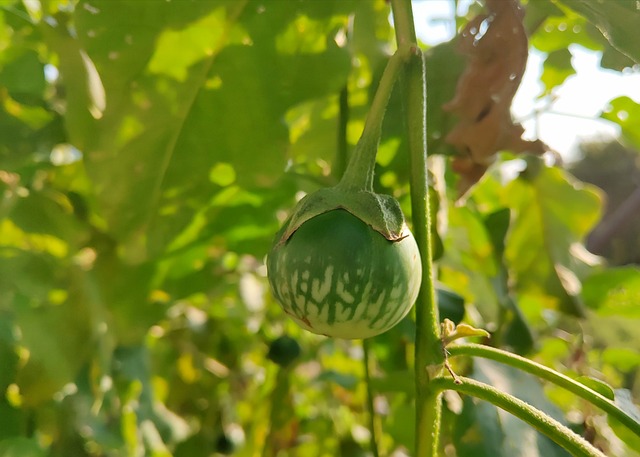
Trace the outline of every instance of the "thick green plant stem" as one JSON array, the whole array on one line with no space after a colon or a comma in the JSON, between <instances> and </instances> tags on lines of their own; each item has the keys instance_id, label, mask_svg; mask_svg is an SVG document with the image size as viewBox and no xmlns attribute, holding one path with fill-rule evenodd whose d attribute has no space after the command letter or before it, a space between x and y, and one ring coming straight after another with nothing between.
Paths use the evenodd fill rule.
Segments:
<instances>
[{"instance_id":1,"label":"thick green plant stem","mask_svg":"<svg viewBox=\"0 0 640 457\"><path fill-rule=\"evenodd\" d=\"M496 388L469 378L460 377L461 383L457 384L452 378L439 377L433 379L431 383L433 388L444 390L454 390L489 402L521 419L548 437L568 451L573 457L604 457L606 456L581 437L568 428L546 414L523 401Z\"/></svg>"},{"instance_id":2,"label":"thick green plant stem","mask_svg":"<svg viewBox=\"0 0 640 457\"><path fill-rule=\"evenodd\" d=\"M611 400L581 383L538 363L509 352L491 347L477 344L448 345L447 349L450 356L464 355L481 357L493 360L513 367L529 373L539 378L544 379L565 389L586 400L617 420L635 434L640 436L640 423L623 411Z\"/></svg>"},{"instance_id":3,"label":"thick green plant stem","mask_svg":"<svg viewBox=\"0 0 640 457\"><path fill-rule=\"evenodd\" d=\"M403 63L408 58L409 48L398 48L395 54L391 56L385 68L370 107L362 134L347 165L346 169L338 186L345 189L373 191L373 182L377 151L387 104L395 83L403 67Z\"/></svg>"},{"instance_id":4,"label":"thick green plant stem","mask_svg":"<svg viewBox=\"0 0 640 457\"><path fill-rule=\"evenodd\" d=\"M410 0L392 0L391 4L395 26L396 38L399 48L408 47L412 52L404 67L401 77L401 84L411 171L410 179L413 229L421 254L423 277L421 288L416 304L415 380L416 386L416 457L438 456L438 445L441 417L441 394L431 384L429 367L441 367L444 362L444 355L441 347L438 312L435 299L435 290L433 280L432 246L431 239L431 218L428 202L426 133L426 90L424 60L417 44Z\"/></svg>"},{"instance_id":5,"label":"thick green plant stem","mask_svg":"<svg viewBox=\"0 0 640 457\"><path fill-rule=\"evenodd\" d=\"M377 438L377 428L375 410L374 399L371 380L371 366L369 340L364 338L363 342L364 364L365 376L367 395L367 404L369 415L370 443L371 451L374 457L379 457L378 443Z\"/></svg>"}]
</instances>

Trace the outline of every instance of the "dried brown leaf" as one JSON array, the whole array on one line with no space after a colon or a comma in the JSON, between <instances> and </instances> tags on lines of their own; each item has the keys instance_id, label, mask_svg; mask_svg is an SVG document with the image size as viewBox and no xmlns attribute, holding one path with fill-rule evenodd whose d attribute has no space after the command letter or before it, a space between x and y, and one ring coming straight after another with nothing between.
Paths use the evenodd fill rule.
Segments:
<instances>
[{"instance_id":1,"label":"dried brown leaf","mask_svg":"<svg viewBox=\"0 0 640 457\"><path fill-rule=\"evenodd\" d=\"M479 15L469 22L460 35L456 49L467 58L467 65L457 83L455 95L451 101L443 105L444 110L454 113L459 120L444 140L457 149L459 156L454 158L453 167L461 176L460 192L464 193L480 179L499 151L504 150L542 154L547 148L541 141L528 141L521 138L524 128L513 122L510 111L511 103L524 74L528 56L528 41L523 24L524 10L517 0L485 0L487 13Z\"/></svg>"}]
</instances>

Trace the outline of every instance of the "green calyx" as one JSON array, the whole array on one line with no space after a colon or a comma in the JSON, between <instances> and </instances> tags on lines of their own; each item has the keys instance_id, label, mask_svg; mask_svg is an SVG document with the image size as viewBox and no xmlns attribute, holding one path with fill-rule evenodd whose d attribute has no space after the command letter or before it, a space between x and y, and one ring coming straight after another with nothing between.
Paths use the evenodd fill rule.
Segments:
<instances>
[{"instance_id":1,"label":"green calyx","mask_svg":"<svg viewBox=\"0 0 640 457\"><path fill-rule=\"evenodd\" d=\"M299 202L279 234L279 242L284 244L303 223L316 216L337 209L343 209L355 216L390 241L398 241L407 236L404 217L399 204L392 196L379 194L373 192L373 180L376 155L385 111L392 89L404 62L418 51L415 47L406 46L400 48L388 61L372 103L362 136L357 145L341 180L336 186L320 190L308 195Z\"/></svg>"},{"instance_id":2,"label":"green calyx","mask_svg":"<svg viewBox=\"0 0 640 457\"><path fill-rule=\"evenodd\" d=\"M381 234L389 241L398 241L406 236L404 217L398 202L391 196L378 194L363 190L356 191L350 190L345 190L339 186L321 189L304 197L298 204L280 232L279 242L285 243L301 225L315 216L337 209L343 209L355 216Z\"/></svg>"}]
</instances>

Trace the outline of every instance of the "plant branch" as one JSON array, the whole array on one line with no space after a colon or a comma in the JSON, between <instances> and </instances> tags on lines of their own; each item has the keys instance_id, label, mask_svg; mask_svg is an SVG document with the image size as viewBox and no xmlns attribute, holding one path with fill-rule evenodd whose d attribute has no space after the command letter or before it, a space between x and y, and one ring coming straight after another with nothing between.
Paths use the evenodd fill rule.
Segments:
<instances>
[{"instance_id":1,"label":"plant branch","mask_svg":"<svg viewBox=\"0 0 640 457\"><path fill-rule=\"evenodd\" d=\"M536 408L521 400L494 387L469 378L461 378L462 384L456 384L453 379L441 377L431 380L432 387L443 390L454 390L487 401L519 418L539 431L567 450L570 454L576 457L607 457L581 437L562 424Z\"/></svg>"},{"instance_id":2,"label":"plant branch","mask_svg":"<svg viewBox=\"0 0 640 457\"><path fill-rule=\"evenodd\" d=\"M398 47L408 47L413 51L405 66L401 79L401 85L411 171L410 179L413 229L421 254L423 278L419 295L416 304L416 332L415 355L416 399L416 455L422 457L438 455L438 445L441 417L441 394L431 386L429 367L444 365L444 356L441 346L438 311L436 305L433 273L431 231L431 218L428 202L426 132L426 89L424 61L421 53L417 46L413 17L410 0L391 0L393 16Z\"/></svg>"},{"instance_id":3,"label":"plant branch","mask_svg":"<svg viewBox=\"0 0 640 457\"><path fill-rule=\"evenodd\" d=\"M367 395L367 405L369 413L370 444L373 457L379 457L379 452L377 442L377 438L376 421L374 401L371 379L371 374L370 353L369 342L368 338L363 340L364 362L365 376Z\"/></svg>"},{"instance_id":4,"label":"plant branch","mask_svg":"<svg viewBox=\"0 0 640 457\"><path fill-rule=\"evenodd\" d=\"M622 410L611 400L581 383L543 365L512 353L491 347L477 344L448 345L447 349L450 356L464 355L481 357L493 360L513 367L529 373L539 378L544 379L567 390L584 399L616 419L635 434L640 436L640 424L632 417Z\"/></svg>"}]
</instances>

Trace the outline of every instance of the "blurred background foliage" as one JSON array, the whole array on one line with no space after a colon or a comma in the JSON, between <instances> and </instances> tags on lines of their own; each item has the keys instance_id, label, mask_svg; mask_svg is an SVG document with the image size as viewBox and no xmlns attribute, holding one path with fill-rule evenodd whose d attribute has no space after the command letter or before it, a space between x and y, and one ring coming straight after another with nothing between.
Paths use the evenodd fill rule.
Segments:
<instances>
[{"instance_id":1,"label":"blurred background foliage","mask_svg":"<svg viewBox=\"0 0 640 457\"><path fill-rule=\"evenodd\" d=\"M268 291L264 258L276 229L301 194L335 182L361 131L373 89L395 42L385 0L2 0L0 10L0 456L361 456L370 455L366 389L373 391L380 454L398 456L413 454L413 317L371 341L371 381L366 385L361 342L326 339L301 331L284 316ZM640 394L640 292L638 203L640 106L628 97L613 100L601 117L621 127L619 143L584 145L582 158L564 168L539 158L518 158L506 151L461 202L458 198L444 138L452 122L440 105L450 99L463 64L450 42L426 49L433 205L437 210L440 315L491 330L490 344L515 350L572 376L605 381L616 389L616 399L632 412ZM602 68L637 73L640 56L639 12L636 1L528 0L526 22L532 46L547 55L541 80L548 96L574 72L567 47L572 44L602 53ZM489 404L447 393L444 409L443 456L566 456L557 446ZM454 369L517 394L563 421L612 456L640 456L640 441L623 433L601 413L567 393L490 362L455 360ZM409 218L408 171L398 98L390 102L378 159L377 188L398 197ZM461 28L483 5L466 1L469 7L455 19ZM590 239L592 254L582 243L604 215Z\"/></svg>"}]
</instances>

